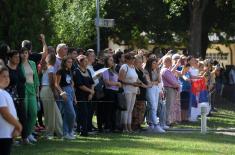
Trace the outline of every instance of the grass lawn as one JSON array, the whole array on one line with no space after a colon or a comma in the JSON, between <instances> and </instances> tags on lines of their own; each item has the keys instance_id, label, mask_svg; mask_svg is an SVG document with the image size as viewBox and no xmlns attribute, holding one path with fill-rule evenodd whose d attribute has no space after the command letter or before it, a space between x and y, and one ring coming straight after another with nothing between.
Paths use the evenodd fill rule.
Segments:
<instances>
[{"instance_id":1,"label":"grass lawn","mask_svg":"<svg viewBox=\"0 0 235 155\"><path fill-rule=\"evenodd\" d=\"M14 147L12 154L15 155L78 155L82 154L87 155L152 155L219 155L235 155L235 136L220 134L214 133L216 132L211 132L205 135L201 134L195 130L194 132L176 133L169 132L161 135L159 134L135 133L136 134L105 134L93 135L86 138L82 137L78 137L77 140L72 141L60 140L39 140L38 145L30 146L22 146ZM224 128L235 127L235 105L230 104L217 107L219 112L214 115L215 116L210 118L208 123L210 128ZM175 127L184 128L198 128L198 122L193 124L188 124L178 125Z\"/></svg>"},{"instance_id":2,"label":"grass lawn","mask_svg":"<svg viewBox=\"0 0 235 155\"><path fill-rule=\"evenodd\" d=\"M213 112L213 117L208 117L208 121L207 124L209 129L213 129L228 128L235 128L235 103L229 103L224 100L223 100L220 102L221 103L216 105L216 108L218 108L218 112L214 113ZM189 123L181 124L174 126L174 128L200 128L200 118L197 122L193 123Z\"/></svg>"}]
</instances>

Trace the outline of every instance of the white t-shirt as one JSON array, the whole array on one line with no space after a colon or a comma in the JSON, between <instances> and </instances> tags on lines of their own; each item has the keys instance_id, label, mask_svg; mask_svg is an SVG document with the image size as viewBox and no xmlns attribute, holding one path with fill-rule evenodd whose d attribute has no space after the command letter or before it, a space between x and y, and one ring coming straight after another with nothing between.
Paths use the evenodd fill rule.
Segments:
<instances>
[{"instance_id":1,"label":"white t-shirt","mask_svg":"<svg viewBox=\"0 0 235 155\"><path fill-rule=\"evenodd\" d=\"M61 67L62 59L57 56L56 57L56 61L54 67L55 74Z\"/></svg>"},{"instance_id":2,"label":"white t-shirt","mask_svg":"<svg viewBox=\"0 0 235 155\"><path fill-rule=\"evenodd\" d=\"M92 65L88 65L88 67L87 67L89 70L92 76L92 78L95 74L95 71ZM99 82L98 78L94 80L94 81L95 85L94 83L95 87Z\"/></svg>"},{"instance_id":3,"label":"white t-shirt","mask_svg":"<svg viewBox=\"0 0 235 155\"><path fill-rule=\"evenodd\" d=\"M121 66L120 70L124 70L126 74L124 75L126 75L124 81L125 82L132 83L137 82L138 78L138 76L134 67L130 67L126 64L125 64ZM131 85L124 85L123 88L125 93L136 93L136 95L138 91L138 87L135 87Z\"/></svg>"},{"instance_id":4,"label":"white t-shirt","mask_svg":"<svg viewBox=\"0 0 235 155\"><path fill-rule=\"evenodd\" d=\"M2 89L0 89L0 108L4 107L8 107L8 109L10 113L13 117L17 119L17 115L15 107L12 99L9 93L6 91ZM14 126L10 124L3 118L1 114L0 115L0 138L12 138L12 133L14 129Z\"/></svg>"},{"instance_id":5,"label":"white t-shirt","mask_svg":"<svg viewBox=\"0 0 235 155\"><path fill-rule=\"evenodd\" d=\"M192 76L198 76L199 74L199 69L192 67L191 68L190 66L189 71Z\"/></svg>"},{"instance_id":6,"label":"white t-shirt","mask_svg":"<svg viewBox=\"0 0 235 155\"><path fill-rule=\"evenodd\" d=\"M43 86L49 86L49 79L48 74L50 73L54 73L55 71L54 67L52 66L50 66L47 70L43 72L42 81L43 82L41 82Z\"/></svg>"}]
</instances>

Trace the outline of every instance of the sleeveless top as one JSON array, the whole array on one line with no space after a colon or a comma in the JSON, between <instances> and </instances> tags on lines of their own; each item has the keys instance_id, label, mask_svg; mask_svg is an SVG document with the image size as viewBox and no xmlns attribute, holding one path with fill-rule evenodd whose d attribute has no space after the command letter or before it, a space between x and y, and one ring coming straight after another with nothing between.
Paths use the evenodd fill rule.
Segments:
<instances>
[{"instance_id":1,"label":"sleeveless top","mask_svg":"<svg viewBox=\"0 0 235 155\"><path fill-rule=\"evenodd\" d=\"M120 70L124 70L126 74L125 73L125 77L124 82L132 83L137 82L138 78L138 76L134 67L130 67L126 64L125 64L121 66ZM124 85L123 88L125 93L133 93L137 94L138 88L139 87L135 87L131 85Z\"/></svg>"}]
</instances>

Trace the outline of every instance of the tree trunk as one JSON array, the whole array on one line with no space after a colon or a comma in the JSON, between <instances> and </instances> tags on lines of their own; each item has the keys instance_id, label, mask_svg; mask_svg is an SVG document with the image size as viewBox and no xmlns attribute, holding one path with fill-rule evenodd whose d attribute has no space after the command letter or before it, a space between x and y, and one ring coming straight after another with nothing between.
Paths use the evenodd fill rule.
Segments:
<instances>
[{"instance_id":1,"label":"tree trunk","mask_svg":"<svg viewBox=\"0 0 235 155\"><path fill-rule=\"evenodd\" d=\"M208 36L204 33L209 33L204 31L203 30L204 25L203 22L203 18L205 11L205 10L208 5L209 0L193 0L191 3L191 7L190 11L191 15L190 21L189 36L189 54L196 57L205 57L205 43L207 43L203 41L207 41L205 39L205 34L207 38ZM208 46L208 41L207 44Z\"/></svg>"}]
</instances>

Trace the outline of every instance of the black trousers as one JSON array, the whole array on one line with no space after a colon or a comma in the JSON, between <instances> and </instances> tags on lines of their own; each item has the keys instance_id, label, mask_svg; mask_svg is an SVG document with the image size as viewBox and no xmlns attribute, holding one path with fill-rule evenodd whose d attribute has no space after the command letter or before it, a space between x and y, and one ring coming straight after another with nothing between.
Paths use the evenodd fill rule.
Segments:
<instances>
[{"instance_id":1,"label":"black trousers","mask_svg":"<svg viewBox=\"0 0 235 155\"><path fill-rule=\"evenodd\" d=\"M88 105L88 122L87 127L89 132L91 132L93 127L93 123L92 122L94 113L95 114L97 107L97 102L96 101L98 100L94 99L96 100L89 101L87 107Z\"/></svg>"},{"instance_id":2,"label":"black trousers","mask_svg":"<svg viewBox=\"0 0 235 155\"><path fill-rule=\"evenodd\" d=\"M98 130L101 131L103 130L103 126L105 122L104 111L105 113L104 108L104 102L98 102L97 105L97 112L96 110L97 122Z\"/></svg>"},{"instance_id":3,"label":"black trousers","mask_svg":"<svg viewBox=\"0 0 235 155\"><path fill-rule=\"evenodd\" d=\"M87 134L88 132L89 122L91 111L92 103L88 101L84 101L83 99L83 101L78 103L77 105L78 109L78 116L79 126L77 127L81 127L80 132L81 130L81 134Z\"/></svg>"},{"instance_id":4,"label":"black trousers","mask_svg":"<svg viewBox=\"0 0 235 155\"><path fill-rule=\"evenodd\" d=\"M11 138L0 138L0 155L10 155L11 153L11 149L13 141L13 139Z\"/></svg>"},{"instance_id":5,"label":"black trousers","mask_svg":"<svg viewBox=\"0 0 235 155\"><path fill-rule=\"evenodd\" d=\"M15 107L17 112L17 115L21 124L22 124L23 129L22 130L21 135L23 139L27 138L28 135L26 133L27 121L27 117L24 104L24 99L19 99L17 103L15 103Z\"/></svg>"},{"instance_id":6,"label":"black trousers","mask_svg":"<svg viewBox=\"0 0 235 155\"><path fill-rule=\"evenodd\" d=\"M107 102L104 102L104 117L105 125L105 129L115 130L116 126L116 119L117 103L118 105L117 101L118 101L117 95L118 91L115 91L110 89L106 89L104 90L105 94L105 101Z\"/></svg>"}]
</instances>

